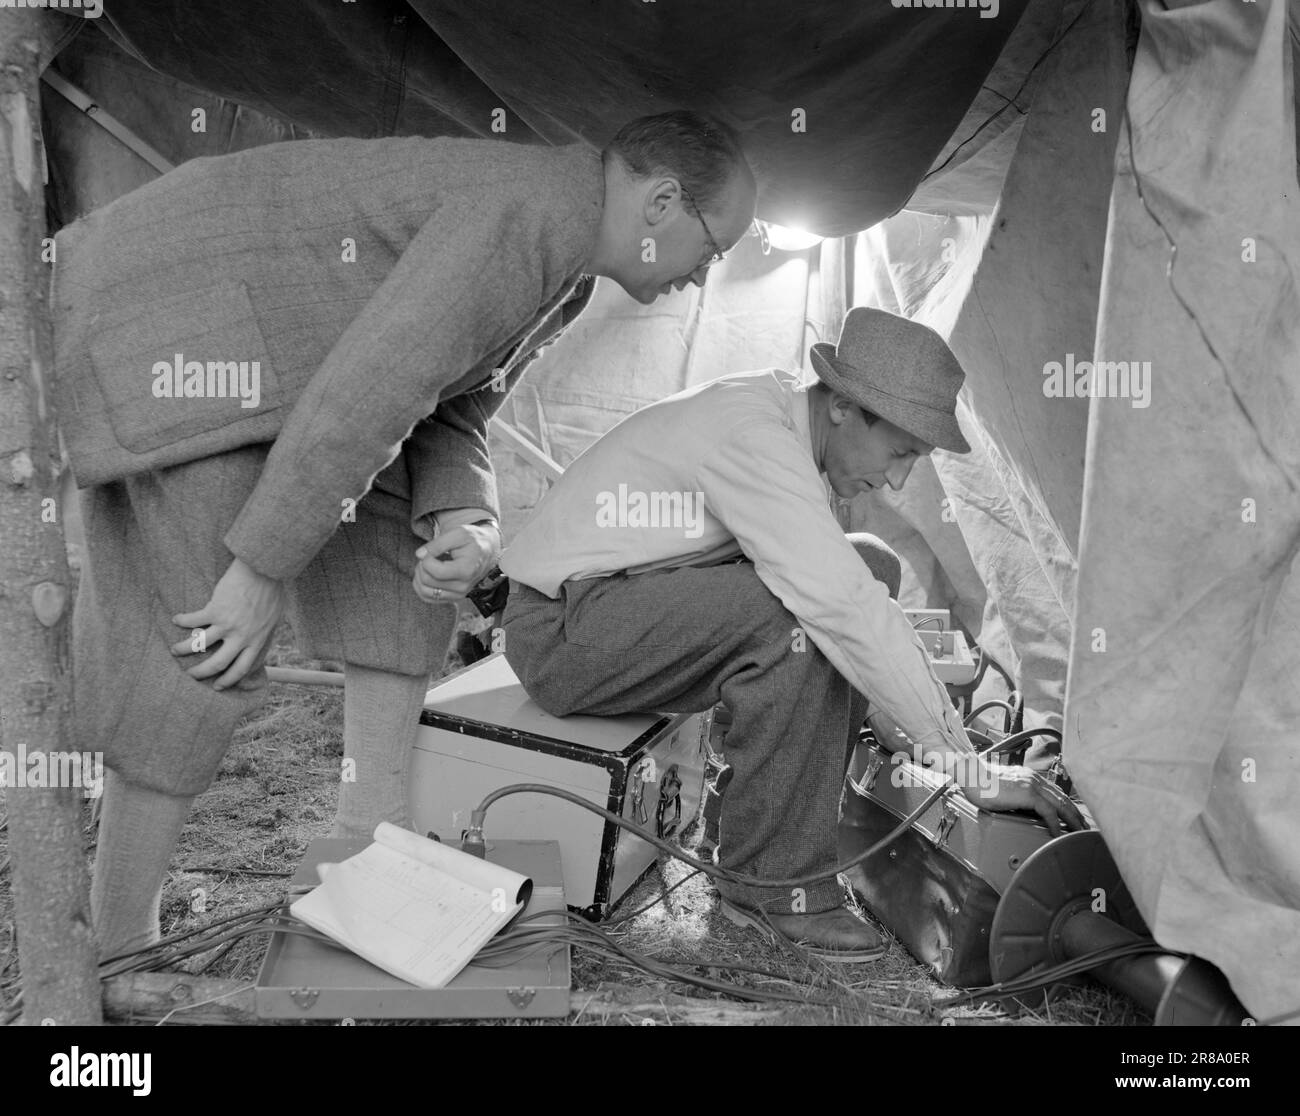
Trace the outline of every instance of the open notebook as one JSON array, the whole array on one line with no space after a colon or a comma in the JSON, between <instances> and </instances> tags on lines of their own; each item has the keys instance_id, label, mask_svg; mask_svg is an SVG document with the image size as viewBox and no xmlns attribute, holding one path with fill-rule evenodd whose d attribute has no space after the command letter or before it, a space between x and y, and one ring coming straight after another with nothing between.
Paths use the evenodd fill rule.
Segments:
<instances>
[{"instance_id":1,"label":"open notebook","mask_svg":"<svg viewBox=\"0 0 1300 1116\"><path fill-rule=\"evenodd\" d=\"M443 988L473 957L481 947L522 909L533 889L529 878L388 823L379 823L371 846L339 863L319 866L322 883L289 907L293 915L380 968L421 988Z\"/></svg>"}]
</instances>

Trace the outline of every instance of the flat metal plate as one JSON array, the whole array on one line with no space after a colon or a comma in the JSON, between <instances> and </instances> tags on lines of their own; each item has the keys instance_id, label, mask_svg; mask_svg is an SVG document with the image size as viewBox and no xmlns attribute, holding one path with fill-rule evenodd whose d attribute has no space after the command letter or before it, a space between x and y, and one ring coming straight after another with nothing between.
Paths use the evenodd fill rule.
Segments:
<instances>
[{"instance_id":1,"label":"flat metal plate","mask_svg":"<svg viewBox=\"0 0 1300 1116\"><path fill-rule=\"evenodd\" d=\"M503 655L496 653L442 680L426 693L425 708L429 712L526 734L564 741L600 752L622 752L630 744L657 728L667 728L672 718L655 714L602 717L575 715L559 718L549 714L529 698Z\"/></svg>"},{"instance_id":2,"label":"flat metal plate","mask_svg":"<svg viewBox=\"0 0 1300 1116\"><path fill-rule=\"evenodd\" d=\"M565 945L550 953L530 953L508 968L483 968L471 964L443 989L420 989L387 973L345 949L293 934L275 933L255 984L256 1013L263 1018L333 1019L422 1018L556 1018L568 1015L571 978L569 946ZM537 921L546 925L563 925L565 902L559 845L553 841L497 841L490 842L487 859L533 878L534 890L526 912L555 911L554 916ZM371 842L321 838L311 843L292 881L293 885L318 883L317 863L336 862L363 850Z\"/></svg>"}]
</instances>

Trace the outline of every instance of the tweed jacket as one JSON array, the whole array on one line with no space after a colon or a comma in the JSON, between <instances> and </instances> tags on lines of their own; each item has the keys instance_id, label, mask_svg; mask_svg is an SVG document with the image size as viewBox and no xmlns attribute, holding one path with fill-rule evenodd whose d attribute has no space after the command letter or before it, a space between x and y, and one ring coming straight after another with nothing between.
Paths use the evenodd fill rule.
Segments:
<instances>
[{"instance_id":1,"label":"tweed jacket","mask_svg":"<svg viewBox=\"0 0 1300 1116\"><path fill-rule=\"evenodd\" d=\"M494 481L486 451L487 423L540 345L551 339L591 297L589 288L574 292L597 237L604 191L600 156L587 147L541 148L480 139L297 140L189 162L60 232L54 282L55 353L61 426L78 485L86 487L255 444L274 442L261 477L223 541L231 552L268 577L291 578L303 570L333 531L349 501L358 500L405 444L413 498L435 507L496 507Z\"/></svg>"}]
</instances>

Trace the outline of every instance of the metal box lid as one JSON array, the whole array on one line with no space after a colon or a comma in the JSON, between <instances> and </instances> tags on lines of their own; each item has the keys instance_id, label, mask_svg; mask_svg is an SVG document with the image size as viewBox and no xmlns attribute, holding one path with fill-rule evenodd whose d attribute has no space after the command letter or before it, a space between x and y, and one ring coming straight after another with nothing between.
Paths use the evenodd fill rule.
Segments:
<instances>
[{"instance_id":1,"label":"metal box lid","mask_svg":"<svg viewBox=\"0 0 1300 1116\"><path fill-rule=\"evenodd\" d=\"M982 811L953 785L910 826L943 852L989 883L1001 895L1018 867L1031 853L1051 839L1050 832L1034 814ZM876 745L865 747L859 744L851 761L840 829L841 835L853 827L856 814L868 800L901 821L918 808L931 793L949 780L899 753L890 753Z\"/></svg>"},{"instance_id":2,"label":"metal box lid","mask_svg":"<svg viewBox=\"0 0 1300 1116\"><path fill-rule=\"evenodd\" d=\"M673 717L660 714L632 715L613 717L575 716L557 717L548 714L529 697L503 655L494 654L442 680L427 692L421 724L437 726L453 721L485 725L529 737L546 739L611 753L623 753L631 746L644 746L672 722Z\"/></svg>"},{"instance_id":3,"label":"metal box lid","mask_svg":"<svg viewBox=\"0 0 1300 1116\"><path fill-rule=\"evenodd\" d=\"M442 989L420 989L378 968L344 948L296 934L277 932L273 936L254 988L258 1017L316 1019L562 1017L568 1014L571 977L569 945L558 946L555 951L521 950L519 960L505 967L468 966ZM564 925L566 913L559 845L553 841L499 841L489 844L488 859L531 877L535 888L525 912L554 911L554 916L539 920L540 925ZM293 886L318 883L317 863L336 862L363 850L369 841L322 838L311 843L293 879Z\"/></svg>"}]
</instances>

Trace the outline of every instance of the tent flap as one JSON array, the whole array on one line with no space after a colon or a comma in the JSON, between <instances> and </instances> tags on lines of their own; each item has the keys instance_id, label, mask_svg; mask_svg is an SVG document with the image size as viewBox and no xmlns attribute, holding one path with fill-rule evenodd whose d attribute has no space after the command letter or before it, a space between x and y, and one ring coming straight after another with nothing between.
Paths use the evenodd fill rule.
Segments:
<instances>
[{"instance_id":1,"label":"tent flap","mask_svg":"<svg viewBox=\"0 0 1300 1116\"><path fill-rule=\"evenodd\" d=\"M1300 518L1295 431L1300 428L1300 231L1285 4L1202 4L1172 7L1147 2L1117 161L1097 342L1097 359L1140 369L1150 391L1145 406L1131 396L1091 398L1075 634L1071 649L1065 753L1144 916L1162 945L1198 954L1220 967L1247 1008L1262 1020L1300 1009L1300 708L1294 637L1300 626Z\"/></svg>"},{"instance_id":2,"label":"tent flap","mask_svg":"<svg viewBox=\"0 0 1300 1116\"><path fill-rule=\"evenodd\" d=\"M712 111L739 128L752 153L761 188L760 217L837 236L864 228L900 209L960 123L1026 7L1026 0L999 0L996 18L984 18L980 8L897 8L888 3L847 5L830 0L711 0L710 4L634 3L573 6L553 0L423 0L349 4L331 0L300 0L292 5L204 0L115 0L102 21L122 49L179 81L325 135L475 135L521 141L605 143L623 123L639 115L686 107Z\"/></svg>"}]
</instances>

